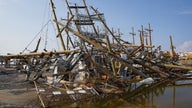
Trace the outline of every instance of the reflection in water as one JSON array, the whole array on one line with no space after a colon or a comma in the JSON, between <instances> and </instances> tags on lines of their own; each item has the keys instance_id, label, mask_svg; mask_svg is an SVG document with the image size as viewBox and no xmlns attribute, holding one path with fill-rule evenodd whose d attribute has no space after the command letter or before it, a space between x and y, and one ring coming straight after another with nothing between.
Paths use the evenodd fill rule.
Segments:
<instances>
[{"instance_id":1,"label":"reflection in water","mask_svg":"<svg viewBox=\"0 0 192 108\"><path fill-rule=\"evenodd\" d=\"M157 108L191 108L192 106L192 101L191 103L192 97L192 84L188 84L192 82L191 81L179 81L175 83L176 84L168 87L166 87L166 88L163 95L155 97L155 104Z\"/></svg>"},{"instance_id":2,"label":"reflection in water","mask_svg":"<svg viewBox=\"0 0 192 108\"><path fill-rule=\"evenodd\" d=\"M149 89L143 89L142 93L133 96L128 93L121 95L107 95L109 96L103 95L102 98L101 97L89 99L88 101L84 102L77 103L73 104L83 108L99 108L97 107L104 108L149 108L191 108L192 106L192 101L191 103L192 97L192 81L177 81L177 82L170 84L165 83L160 85L157 87ZM132 92L133 93L136 91Z\"/></svg>"}]
</instances>

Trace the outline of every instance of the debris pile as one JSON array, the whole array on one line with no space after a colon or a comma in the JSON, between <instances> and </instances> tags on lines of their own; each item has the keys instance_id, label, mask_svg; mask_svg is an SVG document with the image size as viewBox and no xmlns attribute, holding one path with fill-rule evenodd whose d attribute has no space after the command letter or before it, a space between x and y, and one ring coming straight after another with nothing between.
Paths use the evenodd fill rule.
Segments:
<instances>
[{"instance_id":1,"label":"debris pile","mask_svg":"<svg viewBox=\"0 0 192 108\"><path fill-rule=\"evenodd\" d=\"M41 102L43 107L49 106L55 102L62 102L62 104L72 102L79 101L93 97L98 97L104 94L121 94L125 93L132 97L142 92L141 86L142 87L148 88L142 85L150 85L149 88L154 87L160 83L167 81L188 77L191 76L186 73L192 69L191 67L187 67L177 62L178 56L174 53L174 49L172 43L172 39L170 36L171 49L171 53L166 54L162 51L160 46L156 48L152 45L152 31L149 23L149 27L144 31L143 25L139 33L140 43L136 45L134 38L135 35L134 30L130 33L133 37L133 42L127 42L121 38L121 33L117 34L107 26L103 13L101 13L93 7L88 8L84 0L82 0L82 5L72 5L68 3L68 0L65 0L69 13L68 18L58 22L55 11L53 1L50 0L50 5L53 13L53 17L57 30L58 35L56 36L60 39L63 50L59 51L53 51L37 52L38 48L37 44L36 50L30 53L15 54L6 55L0 57L3 64L6 66L10 65L10 61L13 60L17 70L26 73L26 80L33 79L37 92L37 94ZM66 43L64 43L62 34L66 33ZM79 40L73 41L71 37L75 37ZM35 72L34 76L30 75Z\"/></svg>"}]
</instances>

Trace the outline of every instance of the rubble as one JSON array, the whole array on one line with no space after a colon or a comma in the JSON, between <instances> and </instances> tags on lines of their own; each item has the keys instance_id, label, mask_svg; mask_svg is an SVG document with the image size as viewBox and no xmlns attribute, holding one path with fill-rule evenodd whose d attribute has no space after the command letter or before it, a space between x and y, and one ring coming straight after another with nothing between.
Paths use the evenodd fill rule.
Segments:
<instances>
[{"instance_id":1,"label":"rubble","mask_svg":"<svg viewBox=\"0 0 192 108\"><path fill-rule=\"evenodd\" d=\"M127 42L119 37L109 29L105 21L104 14L99 12L93 7L91 7L91 13L84 0L82 0L82 6L74 5L76 6L70 6L67 0L65 0L69 13L69 17L64 23L57 20L53 2L50 0L55 24L57 28L57 32L61 42L63 50L59 51L55 51L37 52L39 43L32 53L13 54L1 56L2 65L9 66L11 60L16 60L15 65L17 70L25 72L27 77L26 80L30 79L32 73L36 73L33 79L37 94L43 107L47 107L52 106L55 102L64 104L67 103L85 100L94 97L99 97L103 94L129 94L128 97L133 97L142 94L142 90L150 89L157 86L157 85L166 83L167 81L176 80L188 77L187 73L191 68L178 63L177 59L178 57L174 52L172 38L171 39L171 51L170 55L164 55L160 47L155 48L152 44L152 31L149 23L149 27L145 32L142 26L140 33L140 44L136 44L134 38L134 30L132 31L133 39L133 43ZM94 25L98 23L103 26L105 32L99 32ZM75 42L71 40L70 36L79 37L78 47L75 46ZM62 32L66 32L68 43L64 43L62 36ZM144 37L144 32L149 35L150 39ZM81 11L84 10L85 14L77 13ZM82 30L86 27L90 28L85 31ZM138 87L132 87L135 83ZM70 44L74 49L69 48ZM38 81L42 79L46 81ZM149 39L150 44L147 43ZM21 68L24 66L28 68Z\"/></svg>"}]
</instances>

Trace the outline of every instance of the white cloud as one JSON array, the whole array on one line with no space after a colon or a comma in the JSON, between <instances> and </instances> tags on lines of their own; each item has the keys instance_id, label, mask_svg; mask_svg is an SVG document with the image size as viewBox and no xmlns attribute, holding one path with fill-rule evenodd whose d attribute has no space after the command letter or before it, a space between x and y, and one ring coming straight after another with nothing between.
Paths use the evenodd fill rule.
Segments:
<instances>
[{"instance_id":1,"label":"white cloud","mask_svg":"<svg viewBox=\"0 0 192 108\"><path fill-rule=\"evenodd\" d=\"M178 14L181 15L192 15L192 10L187 10L183 11L179 11Z\"/></svg>"},{"instance_id":2,"label":"white cloud","mask_svg":"<svg viewBox=\"0 0 192 108\"><path fill-rule=\"evenodd\" d=\"M192 40L187 40L189 41L185 41L183 44L178 47L178 51L181 52L188 51L192 52Z\"/></svg>"}]
</instances>

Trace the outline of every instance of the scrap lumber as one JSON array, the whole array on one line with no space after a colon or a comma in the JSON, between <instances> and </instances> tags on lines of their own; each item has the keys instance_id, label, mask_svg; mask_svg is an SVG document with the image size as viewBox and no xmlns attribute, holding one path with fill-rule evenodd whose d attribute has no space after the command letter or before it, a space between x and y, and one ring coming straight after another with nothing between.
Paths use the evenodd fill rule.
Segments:
<instances>
[{"instance_id":1,"label":"scrap lumber","mask_svg":"<svg viewBox=\"0 0 192 108\"><path fill-rule=\"evenodd\" d=\"M186 70L192 70L192 67L186 66L180 65L182 66L170 64L160 63L157 65L162 66L169 68L174 68Z\"/></svg>"},{"instance_id":2,"label":"scrap lumber","mask_svg":"<svg viewBox=\"0 0 192 108\"><path fill-rule=\"evenodd\" d=\"M29 53L17 54L13 54L1 56L3 58L20 58L24 57L37 56L51 55L56 54L69 54L73 52L77 53L81 51L79 50L60 50L62 51L57 51L43 52L35 52Z\"/></svg>"},{"instance_id":3,"label":"scrap lumber","mask_svg":"<svg viewBox=\"0 0 192 108\"><path fill-rule=\"evenodd\" d=\"M40 95L39 88L38 90L37 83L34 81L35 88L37 92L37 96L38 96L41 103L43 107L44 108L46 108L47 107L44 102L41 96Z\"/></svg>"}]
</instances>

